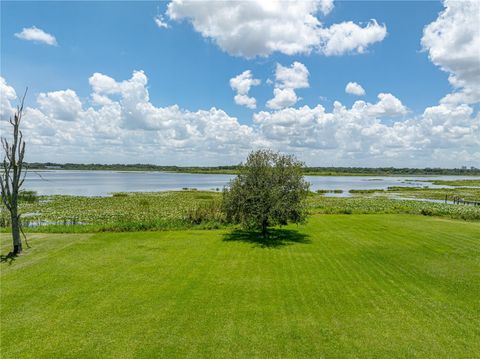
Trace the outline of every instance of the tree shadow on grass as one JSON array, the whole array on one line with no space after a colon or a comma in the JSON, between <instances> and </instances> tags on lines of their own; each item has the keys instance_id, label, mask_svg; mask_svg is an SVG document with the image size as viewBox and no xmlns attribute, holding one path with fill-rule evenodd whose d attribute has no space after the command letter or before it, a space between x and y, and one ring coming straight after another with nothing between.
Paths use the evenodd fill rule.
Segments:
<instances>
[{"instance_id":1,"label":"tree shadow on grass","mask_svg":"<svg viewBox=\"0 0 480 359\"><path fill-rule=\"evenodd\" d=\"M237 241L251 243L258 247L267 248L279 248L283 246L298 243L307 244L312 242L308 239L308 235L299 232L295 230L273 228L275 229L269 229L267 238L263 238L260 232L236 229L231 232L224 235L223 241Z\"/></svg>"},{"instance_id":2,"label":"tree shadow on grass","mask_svg":"<svg viewBox=\"0 0 480 359\"><path fill-rule=\"evenodd\" d=\"M18 256L12 252L10 252L6 255L0 255L0 263L8 262L9 265L11 265L13 261L15 261L16 258Z\"/></svg>"}]
</instances>

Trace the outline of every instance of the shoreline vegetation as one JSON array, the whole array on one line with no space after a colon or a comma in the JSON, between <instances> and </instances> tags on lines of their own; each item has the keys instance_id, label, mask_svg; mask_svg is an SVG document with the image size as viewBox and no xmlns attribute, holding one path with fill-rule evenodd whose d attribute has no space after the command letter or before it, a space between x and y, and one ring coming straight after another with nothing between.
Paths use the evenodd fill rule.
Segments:
<instances>
[{"instance_id":1,"label":"shoreline vegetation","mask_svg":"<svg viewBox=\"0 0 480 359\"><path fill-rule=\"evenodd\" d=\"M200 191L193 189L186 189L182 191L113 193L110 197L90 197L61 195L39 196L29 192L23 193L20 205L25 232L33 232L119 232L146 231L182 229L215 229L231 227L226 223L222 207L222 194L218 192ZM339 193L339 191L326 191L310 192L307 200L309 214L408 214L466 220L480 222L480 206L452 204L453 199L458 197L473 201L480 201L480 187L437 188L391 187L386 190L349 190L350 197L341 197L329 196L330 192ZM9 220L5 210L0 211L0 232L8 232Z\"/></svg>"},{"instance_id":2,"label":"shoreline vegetation","mask_svg":"<svg viewBox=\"0 0 480 359\"><path fill-rule=\"evenodd\" d=\"M405 168L383 167L374 168L362 167L304 167L303 174L309 176L401 176L406 175L423 176L446 175L480 176L480 168L471 167L453 168ZM26 163L29 170L90 170L94 171L98 170L115 171L158 171L182 173L203 174L226 174L237 175L239 166L188 167L155 165L151 164L83 164L67 163L63 164L55 163L35 163Z\"/></svg>"}]
</instances>

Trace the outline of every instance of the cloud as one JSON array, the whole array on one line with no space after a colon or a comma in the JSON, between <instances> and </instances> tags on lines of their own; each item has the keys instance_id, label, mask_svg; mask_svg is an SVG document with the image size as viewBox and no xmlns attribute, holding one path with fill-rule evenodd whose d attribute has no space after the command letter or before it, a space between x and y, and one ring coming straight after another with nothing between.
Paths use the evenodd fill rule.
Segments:
<instances>
[{"instance_id":1,"label":"cloud","mask_svg":"<svg viewBox=\"0 0 480 359\"><path fill-rule=\"evenodd\" d=\"M25 137L28 143L27 155L34 160L48 159L54 161L90 161L99 162L136 161L140 160L150 162L199 164L199 155L202 161L221 161L228 162L234 159L238 162L247 154L251 147L260 144L261 140L252 127L240 124L236 118L229 115L224 111L213 107L206 110L191 111L183 109L176 105L164 107L157 107L150 102L147 86L149 80L143 71L134 71L130 79L119 81L100 73L93 74L90 78L92 106L81 102L77 94L72 89L38 94L36 107L29 107L25 110L24 121ZM0 129L7 125L1 118Z\"/></svg>"},{"instance_id":2,"label":"cloud","mask_svg":"<svg viewBox=\"0 0 480 359\"><path fill-rule=\"evenodd\" d=\"M348 148L367 132L379 126L387 127L381 123L381 118L405 114L407 110L400 101L392 95L383 93L378 95L379 102L373 104L362 101L356 101L349 110L336 100L333 111L329 114L321 104L313 108L306 106L298 108L287 108L273 112L264 111L254 114L254 122L259 125L263 135L268 139L272 139L292 148L313 148L324 149L344 147Z\"/></svg>"},{"instance_id":3,"label":"cloud","mask_svg":"<svg viewBox=\"0 0 480 359\"><path fill-rule=\"evenodd\" d=\"M5 119L10 119L13 115L15 110L10 101L16 100L17 96L14 88L8 85L3 77L0 76L0 118Z\"/></svg>"},{"instance_id":4,"label":"cloud","mask_svg":"<svg viewBox=\"0 0 480 359\"><path fill-rule=\"evenodd\" d=\"M268 108L277 110L294 105L299 100L294 90L301 88L308 88L309 84L308 80L309 72L305 65L299 62L295 62L289 67L285 67L279 64L276 67L274 88L273 92L275 96L265 104Z\"/></svg>"},{"instance_id":5,"label":"cloud","mask_svg":"<svg viewBox=\"0 0 480 359\"><path fill-rule=\"evenodd\" d=\"M176 21L187 20L193 25L194 30L198 32L205 38L211 39L224 51L231 55L249 58L257 56L267 56L275 52L291 55L300 54L308 54L314 51L328 56L356 52L363 53L371 44L381 41L386 35L386 27L373 20L363 27L351 22L346 22L335 24L328 28L324 28L317 16L318 13L328 14L333 8L333 0L295 1L265 1L261 0L239 1L208 1L202 0L196 1L174 0L168 4L166 15L172 20Z\"/></svg>"},{"instance_id":6,"label":"cloud","mask_svg":"<svg viewBox=\"0 0 480 359\"><path fill-rule=\"evenodd\" d=\"M68 89L64 91L57 91L46 93L40 93L37 98L37 102L39 105L39 110L44 114L55 120L64 121L75 121L82 109L82 105L77 95L73 90Z\"/></svg>"},{"instance_id":7,"label":"cloud","mask_svg":"<svg viewBox=\"0 0 480 359\"><path fill-rule=\"evenodd\" d=\"M421 41L424 50L428 52L430 60L436 65L449 74L449 81L455 91L442 99L442 103L450 103L455 104L480 102L480 28L479 24L480 2L476 1L448 1L444 2L445 9L441 12L436 20L425 27Z\"/></svg>"},{"instance_id":8,"label":"cloud","mask_svg":"<svg viewBox=\"0 0 480 359\"><path fill-rule=\"evenodd\" d=\"M280 88L274 88L273 92L274 96L273 98L267 101L266 105L268 108L276 110L292 106L299 100L294 90L289 88L282 89Z\"/></svg>"},{"instance_id":9,"label":"cloud","mask_svg":"<svg viewBox=\"0 0 480 359\"><path fill-rule=\"evenodd\" d=\"M325 56L340 55L348 53L364 53L371 44L382 41L387 36L387 30L385 25L379 25L375 20L371 20L364 28L350 21L332 25L331 27L319 29L320 41L320 50Z\"/></svg>"},{"instance_id":10,"label":"cloud","mask_svg":"<svg viewBox=\"0 0 480 359\"><path fill-rule=\"evenodd\" d=\"M365 91L361 85L355 82L350 82L346 85L345 90L346 93L358 96L363 96L365 95Z\"/></svg>"},{"instance_id":11,"label":"cloud","mask_svg":"<svg viewBox=\"0 0 480 359\"><path fill-rule=\"evenodd\" d=\"M117 83L114 79L110 77L100 73L94 73L89 79L89 83L93 90L97 94L116 94L121 92L122 83ZM134 71L134 76L136 74Z\"/></svg>"},{"instance_id":12,"label":"cloud","mask_svg":"<svg viewBox=\"0 0 480 359\"><path fill-rule=\"evenodd\" d=\"M319 105L313 108L306 106L298 108L286 108L276 112L262 111L254 115L254 123L258 125L263 135L277 148L283 148L283 151L302 148L321 148L325 149L338 147L334 137L335 125L333 116L326 113L323 106Z\"/></svg>"},{"instance_id":13,"label":"cloud","mask_svg":"<svg viewBox=\"0 0 480 359\"><path fill-rule=\"evenodd\" d=\"M53 46L58 46L56 38L52 35L39 28L33 26L29 28L24 28L21 32L13 34L18 38L29 41L37 42L38 43L42 43Z\"/></svg>"},{"instance_id":14,"label":"cloud","mask_svg":"<svg viewBox=\"0 0 480 359\"><path fill-rule=\"evenodd\" d=\"M157 27L162 28L168 28L169 26L164 20L163 16L159 15L158 15L154 17L154 21L157 26Z\"/></svg>"},{"instance_id":15,"label":"cloud","mask_svg":"<svg viewBox=\"0 0 480 359\"><path fill-rule=\"evenodd\" d=\"M64 90L38 94L36 106L26 108L23 125L27 146L27 161L90 162L144 162L168 164L199 165L232 164L241 161L251 149L267 147L295 154L311 165L412 166L458 166L462 164L477 164L480 160L480 116L478 111L466 104L441 103L427 108L421 114L413 116L399 99L389 93L379 93L375 103L358 100L349 108L336 100L332 109L327 111L322 105L283 108L273 111L260 111L253 114L253 125L245 125L222 109L214 108L189 111L176 105L157 107L149 99L147 75L142 71L134 71L129 79L120 81L101 73L94 73L89 80L92 89L91 102L82 102L74 90ZM0 78L2 94L2 111L11 109L11 102L17 98L14 89ZM281 77L277 90L288 90L280 86L306 85L300 76L295 83L292 76ZM8 123L2 116L0 130L7 131ZM239 84L240 91L245 91L246 87Z\"/></svg>"},{"instance_id":16,"label":"cloud","mask_svg":"<svg viewBox=\"0 0 480 359\"><path fill-rule=\"evenodd\" d=\"M376 97L380 100L375 104L366 103L363 101L356 101L353 106L354 109L366 111L370 116L379 117L393 117L397 116L404 115L408 112L408 109L404 106L400 100L393 95L389 93L381 93Z\"/></svg>"},{"instance_id":17,"label":"cloud","mask_svg":"<svg viewBox=\"0 0 480 359\"><path fill-rule=\"evenodd\" d=\"M391 94L378 94L379 101L374 104L357 101L349 109L336 100L332 112L327 112L321 104L314 107L287 108L274 112L262 111L254 114L254 122L265 139L274 148L287 152L301 154L302 159L311 163L346 165L358 164L374 166L385 165L404 166L456 166L465 162L476 163L480 158L480 116L468 105L455 106L443 104L427 108L422 115L404 120L395 121L388 124L381 119L394 115L403 115L407 109ZM329 162L324 162L327 157Z\"/></svg>"},{"instance_id":18,"label":"cloud","mask_svg":"<svg viewBox=\"0 0 480 359\"><path fill-rule=\"evenodd\" d=\"M245 106L251 109L256 109L256 99L248 96L248 94L252 86L258 86L262 82L258 79L254 79L252 74L250 70L247 70L235 77L230 79L230 85L233 90L237 93L234 98L236 104Z\"/></svg>"},{"instance_id":19,"label":"cloud","mask_svg":"<svg viewBox=\"0 0 480 359\"><path fill-rule=\"evenodd\" d=\"M290 67L285 67L277 63L275 78L276 86L280 88L308 88L309 86L308 80L309 72L305 65L299 62L295 61Z\"/></svg>"}]
</instances>

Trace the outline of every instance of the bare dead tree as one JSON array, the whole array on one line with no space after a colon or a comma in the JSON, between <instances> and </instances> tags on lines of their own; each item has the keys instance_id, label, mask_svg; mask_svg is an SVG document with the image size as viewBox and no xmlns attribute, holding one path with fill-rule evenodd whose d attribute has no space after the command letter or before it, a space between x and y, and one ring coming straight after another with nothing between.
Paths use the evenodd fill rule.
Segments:
<instances>
[{"instance_id":1,"label":"bare dead tree","mask_svg":"<svg viewBox=\"0 0 480 359\"><path fill-rule=\"evenodd\" d=\"M10 144L7 139L2 136L1 141L5 154L0 175L1 195L3 203L10 213L13 244L13 255L19 254L22 250L21 231L22 231L20 218L21 214L18 211L18 205L19 193L24 181L26 173L24 166L25 144L20 126L23 114L24 102L28 88L27 88L20 104L18 105L13 118L9 118L9 122L13 127L13 140Z\"/></svg>"}]
</instances>

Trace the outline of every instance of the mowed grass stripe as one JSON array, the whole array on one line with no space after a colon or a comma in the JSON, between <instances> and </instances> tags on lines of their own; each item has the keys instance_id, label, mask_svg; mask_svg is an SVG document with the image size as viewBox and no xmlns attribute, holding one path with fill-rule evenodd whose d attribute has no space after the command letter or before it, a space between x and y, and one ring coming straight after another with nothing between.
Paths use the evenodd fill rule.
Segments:
<instances>
[{"instance_id":1,"label":"mowed grass stripe","mask_svg":"<svg viewBox=\"0 0 480 359\"><path fill-rule=\"evenodd\" d=\"M472 334L471 321L465 321L464 315L469 315L469 311L465 311L464 308L458 307L458 299L461 299L466 292L459 296L457 295L455 301L450 297L445 297L445 290L452 290L444 284L448 284L443 277L441 282L434 276L419 270L426 266L429 261L422 261L419 263L416 261L403 261L397 265L397 271L402 272L410 277L410 281L406 283L410 288L415 289L415 294L413 297L418 306L426 313L434 313L437 317L442 317L447 321L456 321L461 328L464 325L470 327L464 330ZM419 242L417 238L417 246L423 249L428 248L420 253L427 259L432 259L432 252L429 245L424 245L424 239ZM427 238L428 242L438 241L439 236L434 236ZM386 259L389 263L395 263L389 255ZM447 265L449 261L441 261L442 266ZM463 278L455 278L457 284ZM412 263L418 264L412 267ZM442 306L448 306L447 310ZM418 318L425 318L425 316L421 316ZM438 257L442 260L442 255ZM462 264L462 269L466 268ZM477 264L477 274L479 268ZM423 297L423 301L418 299ZM438 330L436 327L432 330ZM475 267L473 264L470 268Z\"/></svg>"},{"instance_id":2,"label":"mowed grass stripe","mask_svg":"<svg viewBox=\"0 0 480 359\"><path fill-rule=\"evenodd\" d=\"M345 286L355 286L359 299L354 305L357 315L362 319L356 319L367 321L374 327L382 314L388 320L388 313L396 312L396 316L399 316L398 308L405 306L404 302L399 301L397 295L393 295L390 290L389 296L384 288L385 281L378 276L377 273L384 273L385 266L379 270L373 267L376 263L370 257L366 257L362 254L358 255L358 251L351 250L361 248L364 242L361 235L357 235L361 228L358 229L354 221L352 227L353 237L350 232L348 237L342 238L345 242L340 244L344 249L344 255L339 258L347 265L347 272L353 273L357 274L356 279L359 286L352 282L345 283ZM413 319L415 322L415 318L408 318L409 320ZM355 243L355 246L348 246Z\"/></svg>"},{"instance_id":3,"label":"mowed grass stripe","mask_svg":"<svg viewBox=\"0 0 480 359\"><path fill-rule=\"evenodd\" d=\"M418 300L414 298L416 297L414 295L412 301L411 305L412 304L414 304L414 301ZM372 266L364 266L369 268ZM416 289L416 286L412 287ZM386 241L388 238L385 238ZM384 270L386 267L383 267ZM395 298L393 295L392 298ZM409 272L403 271L407 273ZM401 284L404 285L406 284ZM449 319L451 319L450 317Z\"/></svg>"},{"instance_id":4,"label":"mowed grass stripe","mask_svg":"<svg viewBox=\"0 0 480 359\"><path fill-rule=\"evenodd\" d=\"M370 266L366 266L364 267L373 268L377 267L378 269L378 266L368 265ZM377 272L380 274L388 272L385 270ZM415 297L413 297L412 300L412 304L414 304ZM382 267L382 269L384 269L387 267ZM408 275L408 272L404 271L402 272L406 272ZM400 288L402 287L398 286L396 286ZM356 271L354 270L352 269L352 271ZM447 319L451 319L453 318L449 318ZM367 283L367 282L368 281L364 282ZM394 283L393 280L392 283ZM415 289L417 288L415 287L414 287ZM394 298L393 295L392 298ZM405 293L404 290L403 292ZM385 239L387 239L386 237ZM352 240L351 238L350 240Z\"/></svg>"},{"instance_id":5,"label":"mowed grass stripe","mask_svg":"<svg viewBox=\"0 0 480 359\"><path fill-rule=\"evenodd\" d=\"M377 276L382 277L388 274L391 279L393 274L397 277L399 273L403 273L407 277L409 277L410 281L401 280L401 278L397 278L394 281L390 279L390 283L400 291L399 295L402 295L405 299L410 301L413 306L416 302L416 306L423 305L421 309L425 311L439 309L438 307L432 308L432 301L424 302L418 302L417 297L428 296L429 298L438 297L438 288L433 289L431 286L419 286L414 282L419 279L414 277L419 274L418 273L408 268L408 263L403 263L394 267L390 268L382 264L387 260L377 261L364 257L363 258L366 262L370 262L369 266L365 266L366 272L375 271ZM457 320L462 324L461 317L455 317L455 306L452 311L449 312L449 316L444 319ZM393 240L397 241L401 241L401 238L394 238L396 234L390 233L386 233L384 239L385 241L389 241ZM364 237L368 232L361 228L357 228L355 232L362 235L350 239L354 242L356 238ZM396 263L387 257L389 264L393 265ZM387 282L377 280L377 284L382 284ZM439 311L438 315L442 316L443 311ZM355 245L356 248L361 247L360 245ZM410 291L402 290L405 288ZM434 305L438 305L437 301Z\"/></svg>"},{"instance_id":6,"label":"mowed grass stripe","mask_svg":"<svg viewBox=\"0 0 480 359\"><path fill-rule=\"evenodd\" d=\"M338 263L342 262L342 267L345 272L341 274L344 278L349 274L356 273L355 279L347 278L348 280L342 282L340 278L337 282L341 284L339 288L355 288L356 295L352 296L355 300L349 303L343 303L342 308L349 307L353 308L354 312L351 319L354 321L364 321L370 323L373 327L378 319L379 313L392 306L390 302L385 303L385 299L391 298L382 295L382 289L374 275L370 272L363 270L365 263L364 259L351 250L351 244L356 242L356 236L349 232L347 236L339 236L339 232L335 237L334 232L330 229L325 235L337 241L335 248L338 253L327 253L328 257L337 258L337 265L331 269L334 270L339 266ZM323 250L328 252L328 248L333 248L331 243L326 242ZM340 291L336 296L334 300L344 301ZM341 228L342 224L333 223L329 228ZM355 343L358 351L361 346L363 339ZM352 222L352 232L356 233L356 223ZM358 284L361 284L359 289Z\"/></svg>"},{"instance_id":7,"label":"mowed grass stripe","mask_svg":"<svg viewBox=\"0 0 480 359\"><path fill-rule=\"evenodd\" d=\"M478 224L416 216L378 215L322 215L311 217L306 225L288 227L307 236L304 242L285 241L279 246L263 246L255 241L227 240L227 231L185 231L82 235L43 235L32 239L33 249L10 265L2 262L1 321L2 357L62 358L67 357L276 357L289 358L312 357L474 357L480 350L480 275L480 233Z\"/></svg>"},{"instance_id":8,"label":"mowed grass stripe","mask_svg":"<svg viewBox=\"0 0 480 359\"><path fill-rule=\"evenodd\" d=\"M348 288L357 295L358 299L354 304L363 303L368 303L370 308L366 313L371 320L374 320L376 313L381 310L384 303L375 298L384 292L380 282L371 269L372 263L369 263L369 270L358 271L364 264L365 258L356 255L352 250L351 243L358 243L356 235L348 238L343 238L344 240L349 241L350 246L346 245L344 247L344 256L329 256L336 258L337 263L341 262L344 263L343 268L344 272L342 275L343 278L348 278L352 276L350 281L341 284L346 288ZM354 290L351 288L355 288L355 283L362 283L362 290ZM354 232L358 234L358 229Z\"/></svg>"},{"instance_id":9,"label":"mowed grass stripe","mask_svg":"<svg viewBox=\"0 0 480 359\"><path fill-rule=\"evenodd\" d=\"M329 257L336 258L337 263L342 262L342 267L344 271L341 277L351 279L343 285L351 289L353 284L360 282L364 284L361 291L357 290L359 297L363 299L359 302L370 302L373 308L379 309L379 303L374 298L374 294L380 292L385 294L384 281L379 280L379 277L387 277L386 268L378 264L378 262L359 253L359 248L363 247L364 240L362 235L357 235L362 233L363 229L358 227L354 221L351 229L355 234L346 238L342 238L346 243L342 246L342 251L341 255L333 255L336 253L330 253ZM334 232L330 228L329 236L335 236ZM364 266L364 263L368 263L368 266ZM324 250L328 248L327 244ZM340 267L339 263L336 267Z\"/></svg>"}]
</instances>

